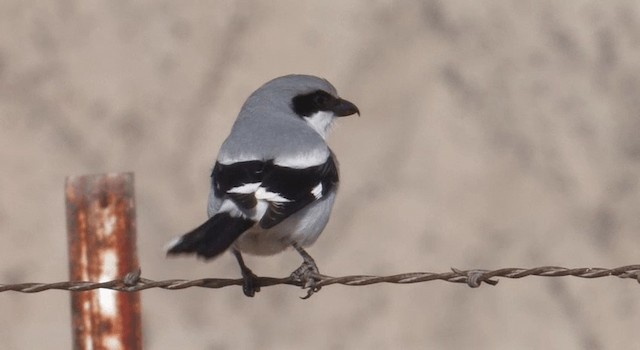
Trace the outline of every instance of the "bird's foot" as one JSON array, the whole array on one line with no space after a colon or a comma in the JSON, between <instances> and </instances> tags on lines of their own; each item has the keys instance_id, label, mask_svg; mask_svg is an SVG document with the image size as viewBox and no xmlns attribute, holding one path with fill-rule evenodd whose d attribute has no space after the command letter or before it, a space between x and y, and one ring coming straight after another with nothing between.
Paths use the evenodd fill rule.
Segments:
<instances>
[{"instance_id":1,"label":"bird's foot","mask_svg":"<svg viewBox=\"0 0 640 350\"><path fill-rule=\"evenodd\" d=\"M313 260L305 260L301 266L293 272L292 272L290 277L297 282L303 283L303 288L307 288L307 294L305 297L301 297L301 299L307 299L311 297L314 293L319 291L322 287L317 286L317 280L313 275L319 275L319 270Z\"/></svg>"},{"instance_id":2,"label":"bird's foot","mask_svg":"<svg viewBox=\"0 0 640 350\"><path fill-rule=\"evenodd\" d=\"M243 279L243 290L244 294L248 297L254 297L255 293L260 291L260 285L258 276L253 273L245 264L240 251L233 249L232 252L238 261Z\"/></svg>"},{"instance_id":3,"label":"bird's foot","mask_svg":"<svg viewBox=\"0 0 640 350\"><path fill-rule=\"evenodd\" d=\"M254 297L255 293L260 291L259 277L253 273L250 269L242 269L243 283L243 293L248 297Z\"/></svg>"}]
</instances>

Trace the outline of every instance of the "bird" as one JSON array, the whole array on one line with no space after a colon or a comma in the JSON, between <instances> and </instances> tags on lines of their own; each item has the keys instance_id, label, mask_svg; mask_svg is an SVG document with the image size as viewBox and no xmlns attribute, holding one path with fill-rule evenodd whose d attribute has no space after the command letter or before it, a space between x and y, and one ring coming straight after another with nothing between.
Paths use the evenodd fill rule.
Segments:
<instances>
[{"instance_id":1,"label":"bird","mask_svg":"<svg viewBox=\"0 0 640 350\"><path fill-rule=\"evenodd\" d=\"M360 114L358 107L353 103L338 96L336 88L327 80L313 75L291 74L268 81L249 96L241 108L228 136L221 146L211 174L211 185L207 207L208 219L201 225L167 244L167 255L193 254L206 260L214 258L230 250L238 262L243 279L243 293L252 298L260 289L258 278L245 263L242 253L257 255L272 255L293 247L304 261L290 276L295 280L302 281L310 297L317 289L313 277L319 270L313 258L304 249L315 242L328 223L339 185L338 161L325 140L337 118Z\"/></svg>"}]
</instances>

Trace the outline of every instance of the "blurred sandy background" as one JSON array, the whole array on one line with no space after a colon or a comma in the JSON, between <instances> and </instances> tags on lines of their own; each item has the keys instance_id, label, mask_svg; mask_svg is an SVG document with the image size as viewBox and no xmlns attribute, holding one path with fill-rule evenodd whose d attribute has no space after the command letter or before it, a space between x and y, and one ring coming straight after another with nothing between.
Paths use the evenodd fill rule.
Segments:
<instances>
[{"instance_id":1,"label":"blurred sandy background","mask_svg":"<svg viewBox=\"0 0 640 350\"><path fill-rule=\"evenodd\" d=\"M413 271L553 265L613 267L640 262L640 4L636 1L326 1L322 2L180 1L6 1L0 3L0 276L0 283L67 280L67 257L63 186L65 175L133 170L136 177L139 252L144 276L154 279L240 276L230 253L208 264L190 258L166 259L162 249L166 241L204 221L210 170L217 151L245 98L267 79L290 73L310 73L328 78L344 97L358 103L363 117L341 119L330 140L342 164L342 186L330 225L310 252L326 275L389 274ZM239 287L219 290L146 291L142 294L145 349L389 349L630 349L637 345L640 320L640 287L630 279L525 278L477 289L439 281L409 286L327 287L308 301L298 299L305 291L285 286L266 288L253 299L245 298ZM0 349L66 349L70 347L69 294L60 290L37 294L0 293ZM292 251L269 258L249 258L248 263L259 275L286 276L301 263Z\"/></svg>"}]
</instances>

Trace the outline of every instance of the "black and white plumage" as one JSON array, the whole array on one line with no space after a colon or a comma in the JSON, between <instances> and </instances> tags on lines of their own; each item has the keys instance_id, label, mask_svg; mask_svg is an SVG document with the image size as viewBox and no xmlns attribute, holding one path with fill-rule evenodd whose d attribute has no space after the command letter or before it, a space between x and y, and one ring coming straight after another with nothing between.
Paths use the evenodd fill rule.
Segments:
<instances>
[{"instance_id":1,"label":"black and white plumage","mask_svg":"<svg viewBox=\"0 0 640 350\"><path fill-rule=\"evenodd\" d=\"M360 113L353 103L338 97L336 90L328 81L314 76L302 75L288 75L268 82L253 93L244 104L229 136L222 145L211 175L211 188L208 207L209 219L203 224L170 244L168 254L195 254L206 259L214 258L230 248L238 260L244 279L244 294L251 296L260 289L255 276L244 263L241 252L259 255L274 254L292 246L303 256L304 264L292 274L297 278L307 278L310 273L319 273L315 263L303 248L314 243L327 224L334 203L339 180L337 159L324 140L335 118ZM311 286L310 293L314 290L312 281L305 280Z\"/></svg>"}]
</instances>

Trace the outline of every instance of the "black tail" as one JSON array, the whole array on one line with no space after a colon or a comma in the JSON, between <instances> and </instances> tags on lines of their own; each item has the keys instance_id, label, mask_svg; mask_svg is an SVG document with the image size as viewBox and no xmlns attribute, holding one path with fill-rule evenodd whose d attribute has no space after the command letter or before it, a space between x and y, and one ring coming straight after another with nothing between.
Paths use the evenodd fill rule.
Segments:
<instances>
[{"instance_id":1,"label":"black tail","mask_svg":"<svg viewBox=\"0 0 640 350\"><path fill-rule=\"evenodd\" d=\"M169 247L167 255L184 254L190 254L194 253L206 259L213 258L227 250L236 239L245 231L252 226L255 222L249 219L238 217L233 217L227 213L218 213L210 218L203 224L190 232L185 234Z\"/></svg>"}]
</instances>

